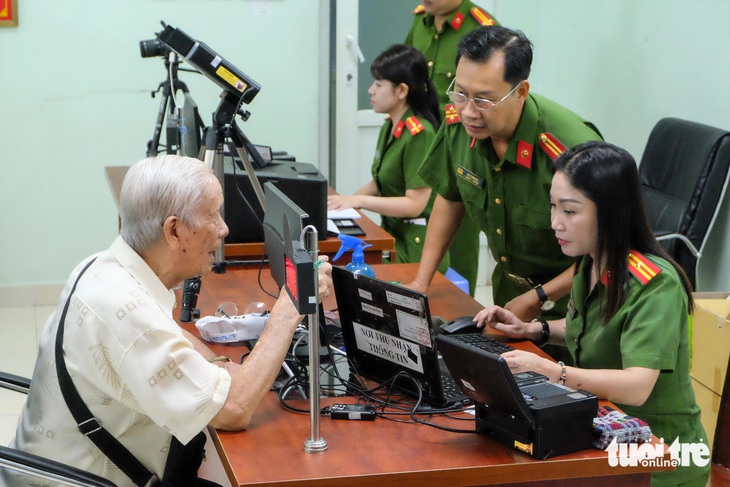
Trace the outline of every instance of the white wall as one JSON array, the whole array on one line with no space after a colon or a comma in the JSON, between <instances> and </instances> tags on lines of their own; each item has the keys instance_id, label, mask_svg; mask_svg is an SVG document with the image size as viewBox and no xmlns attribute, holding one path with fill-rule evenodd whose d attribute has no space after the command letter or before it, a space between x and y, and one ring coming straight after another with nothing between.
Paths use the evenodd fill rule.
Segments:
<instances>
[{"instance_id":1,"label":"white wall","mask_svg":"<svg viewBox=\"0 0 730 487\"><path fill-rule=\"evenodd\" d=\"M132 0L125 2L97 0L36 0L20 3L20 27L0 29L0 284L61 282L79 259L108 245L117 233L116 213L103 173L103 166L131 164L144 156L160 100L148 95L164 77L162 60L140 58L138 41L154 37L161 19L205 42L264 86L249 108L253 116L242 126L252 140L286 150L304 161L318 162L318 148L319 12L323 0ZM491 10L504 25L522 29L535 44L535 60L531 82L534 89L594 121L609 141L624 146L639 160L650 129L659 118L672 115L730 129L730 28L730 2L725 0L494 0ZM730 227L727 198L700 268L700 289L730 289L730 245ZM215 109L220 92L210 80L182 74L203 112ZM354 144L354 151L338 153L339 175L351 170L354 159L369 166L374 144ZM339 116L337 124L351 123Z\"/></svg>"},{"instance_id":2,"label":"white wall","mask_svg":"<svg viewBox=\"0 0 730 487\"><path fill-rule=\"evenodd\" d=\"M302 161L318 163L318 140L319 0L132 0L123 2L103 0L35 0L19 3L19 28L0 28L0 284L63 282L74 265L87 255L107 247L117 233L117 213L102 170L106 165L129 165L145 157L147 141L151 138L160 99L149 95L165 77L163 58L141 58L138 41L154 38L162 20L208 45L263 86L251 104L243 106L253 114L241 127L252 141L290 152ZM180 72L207 123L218 104L221 89L201 75Z\"/></svg>"}]
</instances>

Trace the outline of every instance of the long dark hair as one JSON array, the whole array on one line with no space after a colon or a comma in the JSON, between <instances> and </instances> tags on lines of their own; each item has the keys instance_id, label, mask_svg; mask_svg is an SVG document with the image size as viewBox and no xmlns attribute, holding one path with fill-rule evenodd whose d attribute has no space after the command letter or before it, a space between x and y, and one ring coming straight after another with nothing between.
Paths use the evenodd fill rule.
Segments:
<instances>
[{"instance_id":1,"label":"long dark hair","mask_svg":"<svg viewBox=\"0 0 730 487\"><path fill-rule=\"evenodd\" d=\"M627 257L632 249L644 254L652 254L660 257L671 263L679 275L688 298L689 312L693 310L692 287L684 271L669 255L656 239L649 222L643 199L636 162L626 150L602 141L589 141L565 151L555 163L555 169L566 177L570 184L595 204L597 216L597 234L596 265L609 273L607 305L602 314L604 322L608 321L625 302L627 289L625 285L629 277Z\"/></svg>"},{"instance_id":2,"label":"long dark hair","mask_svg":"<svg viewBox=\"0 0 730 487\"><path fill-rule=\"evenodd\" d=\"M406 101L416 114L425 117L433 126L437 130L441 121L440 117L438 97L435 86L428 75L428 68L426 60L422 53L415 48L401 44L396 44L391 46L377 56L371 65L370 72L375 80L388 80L396 86L404 82L409 88Z\"/></svg>"}]
</instances>

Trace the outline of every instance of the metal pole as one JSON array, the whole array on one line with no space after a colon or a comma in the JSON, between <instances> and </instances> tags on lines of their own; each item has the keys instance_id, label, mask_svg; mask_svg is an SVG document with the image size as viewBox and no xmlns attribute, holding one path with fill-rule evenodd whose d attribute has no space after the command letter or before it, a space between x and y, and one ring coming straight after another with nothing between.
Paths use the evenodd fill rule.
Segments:
<instances>
[{"instance_id":1,"label":"metal pole","mask_svg":"<svg viewBox=\"0 0 730 487\"><path fill-rule=\"evenodd\" d=\"M319 303L317 303L316 311L308 316L309 332L309 341L308 345L309 355L309 384L310 406L310 437L304 443L304 452L309 453L325 452L328 448L327 441L320 436L320 398L319 391L320 387L319 360ZM318 259L318 232L313 226L307 242L307 249L315 263ZM318 277L315 272L314 279L314 286L315 296L318 301Z\"/></svg>"}]
</instances>

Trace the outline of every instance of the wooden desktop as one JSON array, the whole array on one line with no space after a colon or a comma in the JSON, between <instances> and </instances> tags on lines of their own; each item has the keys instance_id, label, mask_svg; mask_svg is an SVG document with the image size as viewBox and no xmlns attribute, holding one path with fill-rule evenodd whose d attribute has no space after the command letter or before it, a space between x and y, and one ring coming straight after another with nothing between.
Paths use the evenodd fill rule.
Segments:
<instances>
[{"instance_id":1,"label":"wooden desktop","mask_svg":"<svg viewBox=\"0 0 730 487\"><path fill-rule=\"evenodd\" d=\"M588 450L539 461L482 435L448 432L424 425L406 424L379 418L374 421L344 421L321 417L321 437L327 441L329 448L323 453L305 453L303 446L311 431L309 415L287 412L280 406L277 395L273 392L267 395L245 432L215 432L212 436L232 486L307 486L312 487L373 486L473 486L477 485L562 486L582 486L600 482L601 486L650 485L650 467L609 467L606 451ZM198 303L202 316L211 315L219 302L232 301L242 310L249 302L259 300L272 306L274 300L258 288L256 270L230 269L224 274L211 274L203 278ZM432 313L448 320L460 316L474 314L483 307L441 275L437 273L428 294ZM375 265L376 275L382 279L408 282L415 276L417 264ZM466 430L474 429L473 419L465 421L436 416L431 420L448 427ZM216 345L210 348L238 360L244 351L241 347ZM322 398L322 406L334 403L353 403L354 397ZM267 289L273 291L275 286L265 268L260 278ZM519 342L516 347L539 351L531 342ZM337 305L331 296L325 303L325 309L332 309ZM196 330L191 324L183 324L190 331Z\"/></svg>"},{"instance_id":2,"label":"wooden desktop","mask_svg":"<svg viewBox=\"0 0 730 487\"><path fill-rule=\"evenodd\" d=\"M395 255L395 242L393 237L363 213L359 212L362 218L354 220L366 234L358 237L372 245L364 250L365 261L369 264L381 264L383 260L383 253L388 252L392 259ZM250 242L246 243L225 243L225 260L237 260L256 261L261 259L264 254L264 242ZM320 254L328 255L332 259L339 249L341 241L334 235L328 235L326 239L318 240L318 249ZM352 256L346 255L340 259L348 263Z\"/></svg>"}]
</instances>

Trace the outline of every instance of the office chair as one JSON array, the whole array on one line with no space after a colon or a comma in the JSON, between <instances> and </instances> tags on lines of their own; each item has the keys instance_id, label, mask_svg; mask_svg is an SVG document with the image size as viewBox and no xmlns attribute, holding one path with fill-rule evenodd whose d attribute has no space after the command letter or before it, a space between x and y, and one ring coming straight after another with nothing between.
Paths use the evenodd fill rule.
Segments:
<instances>
[{"instance_id":1,"label":"office chair","mask_svg":"<svg viewBox=\"0 0 730 487\"><path fill-rule=\"evenodd\" d=\"M696 268L709 232L715 219L728 183L728 169L730 165L730 132L703 124L676 118L663 118L655 125L648 139L639 167L643 195L653 230L670 254L686 272L692 284L696 289Z\"/></svg>"},{"instance_id":2,"label":"office chair","mask_svg":"<svg viewBox=\"0 0 730 487\"><path fill-rule=\"evenodd\" d=\"M117 487L114 483L97 475L45 458L5 446L0 446L0 469L11 470L36 478L48 480L63 485L86 487ZM0 372L0 387L27 394L30 386L30 379L8 373Z\"/></svg>"}]
</instances>

